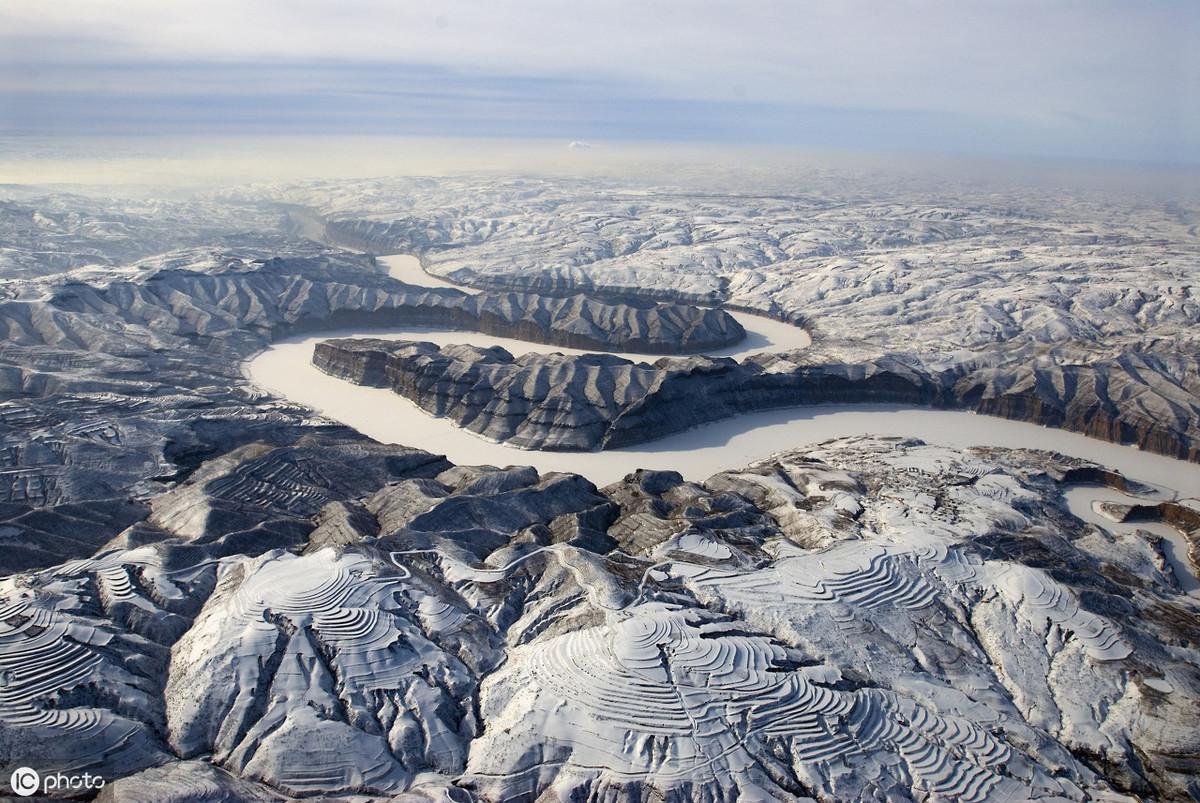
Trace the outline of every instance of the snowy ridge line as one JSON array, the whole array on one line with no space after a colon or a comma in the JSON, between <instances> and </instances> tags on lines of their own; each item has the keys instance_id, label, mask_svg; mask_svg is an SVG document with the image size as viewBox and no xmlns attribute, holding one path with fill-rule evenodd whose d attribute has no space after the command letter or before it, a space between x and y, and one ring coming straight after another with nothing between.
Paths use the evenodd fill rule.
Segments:
<instances>
[{"instance_id":1,"label":"snowy ridge line","mask_svg":"<svg viewBox=\"0 0 1200 803\"><path fill-rule=\"evenodd\" d=\"M497 685L531 684L540 690L534 710L514 707L495 714L511 724L505 732L484 733L485 749L473 751L466 779L496 795L519 793L530 773L552 763L564 774L598 772L614 784L653 779L657 783L706 783L713 789L771 787L762 773L760 753L775 741L785 746L800 777L825 765L858 756L889 754L912 774L917 787L967 800L986 800L999 786L1013 792L1019 786L994 771L1008 759L1007 749L971 723L938 717L871 688L860 692L835 691L809 679L803 671L775 671L771 668L785 657L781 649L762 636L721 635L727 624L691 622L694 613L645 604L630 617L600 628L561 636L537 649L518 647L514 653L523 660L502 671ZM536 764L502 776L487 769L489 754L503 754L514 728L525 734L541 728L558 747ZM511 705L526 707L529 701L518 694ZM566 724L583 720L588 726L571 728ZM567 765L554 755L570 756Z\"/></svg>"},{"instance_id":2,"label":"snowy ridge line","mask_svg":"<svg viewBox=\"0 0 1200 803\"><path fill-rule=\"evenodd\" d=\"M24 750L36 750L39 757L65 772L90 770L102 766L128 771L139 769L161 759L156 738L144 722L128 716L130 710L145 710L151 717L158 706L150 674L159 657L152 642L124 632L108 620L79 614L93 605L114 618L120 609L138 608L151 618L164 613L134 587L129 573L134 566L145 568L148 577L155 577L153 555L142 552L125 565L117 553L96 561L75 561L62 574L54 574L46 591L33 592L5 579L0 585L0 677L0 721L24 735ZM147 650L147 657L123 665L112 658L130 648ZM158 576L164 596L178 596L180 590Z\"/></svg>"},{"instance_id":3,"label":"snowy ridge line","mask_svg":"<svg viewBox=\"0 0 1200 803\"><path fill-rule=\"evenodd\" d=\"M383 566L364 556L324 549L300 557L276 552L254 559L227 559L215 592L191 629L175 647L166 695L177 703L166 712L172 747L185 754L212 750L216 762L237 773L259 778L294 795L326 789L371 789L383 794L404 791L420 771L453 772L465 759L452 712L462 717L456 698L472 685L464 666L430 641L461 623L462 617L449 616L442 601L424 602L428 594L409 577L383 574ZM288 761L263 750L280 737L305 753L304 762ZM230 681L236 686L231 707L222 704L215 688ZM432 706L424 719L415 719L405 700ZM264 685L272 691L266 706L257 698ZM354 749L357 761L347 764L343 749ZM313 710L327 711L327 717L313 718Z\"/></svg>"},{"instance_id":4,"label":"snowy ridge line","mask_svg":"<svg viewBox=\"0 0 1200 803\"><path fill-rule=\"evenodd\" d=\"M108 642L63 699L72 703L58 722L4 720L21 735L77 729L93 740L76 758L119 776L164 761L178 782L205 765L221 789L235 780L293 796L352 792L384 796L429 783L494 801L521 795L655 791L708 803L735 797L791 802L818 793L839 800L880 794L966 799L1084 799L1107 788L1063 744L1100 744L1098 711L1121 740L1147 712L1188 693L1177 663L1145 635L1083 608L1080 595L1099 587L1089 584L1081 552L1064 552L1063 563L1080 580L1078 589L997 550L995 539L1037 532L1052 511L1055 485L1044 464L1020 453L968 453L896 439L849 438L688 484L677 473L643 472L601 493L579 478L524 469L454 467L395 449L390 471L372 475L365 464L373 452L354 451L349 458L369 484L314 516L325 533L293 548L224 557L186 583L178 571L160 571L166 557L221 549L219 539L174 536L152 546L113 550L28 577L42 620L100 630ZM293 448L263 446L210 460L173 494L217 488L223 501L236 496L236 486L219 480L246 473L291 487L277 461L326 453L336 465L336 446L319 441ZM162 621L179 601L170 588L208 600L198 612L189 607L166 666L121 690L123 664L113 658L151 652L155 645L131 640L130 629ZM155 739L106 707L115 697L87 697L96 682L126 699L144 687L139 719L163 724L172 753L181 761L156 752ZM0 594L4 624L23 624L13 581ZM1047 661L1044 690L1017 669ZM216 534L232 525L226 515L199 520ZM1162 677L1145 677L1139 662L1162 663ZM1061 712L1058 724L1037 720L1040 711ZM1137 644L1137 660L1127 662L1120 650ZM74 736L45 753L60 757Z\"/></svg>"}]
</instances>

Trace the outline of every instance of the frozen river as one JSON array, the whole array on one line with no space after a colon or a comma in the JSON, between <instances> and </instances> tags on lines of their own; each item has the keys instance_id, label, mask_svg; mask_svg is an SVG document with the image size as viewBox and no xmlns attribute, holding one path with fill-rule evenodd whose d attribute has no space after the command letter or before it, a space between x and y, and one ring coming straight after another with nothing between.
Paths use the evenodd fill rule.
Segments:
<instances>
[{"instance_id":1,"label":"frozen river","mask_svg":"<svg viewBox=\"0 0 1200 803\"><path fill-rule=\"evenodd\" d=\"M708 352L708 356L740 359L755 353L788 351L807 348L811 343L811 337L803 328L764 317L741 312L728 311L746 330L746 337L740 342L724 349ZM392 330L389 339L418 339L443 345L467 342L483 347L501 346L515 355L532 352L574 354L592 353L585 350L533 343L508 338L446 330L412 328L404 331ZM451 288L470 293L480 292L472 288L452 284L424 272L416 257L405 255L377 257L380 263L386 265L391 276L406 283L421 286ZM607 352L635 361L652 362L658 358L652 355L617 352Z\"/></svg>"},{"instance_id":2,"label":"frozen river","mask_svg":"<svg viewBox=\"0 0 1200 803\"><path fill-rule=\"evenodd\" d=\"M1153 503L1155 498L1142 498L1129 495L1113 489L1091 486L1075 486L1065 493L1067 506L1075 516L1115 533L1127 533L1141 530L1163 538L1162 553L1184 592L1200 598L1200 579L1191 568L1187 557L1189 547L1185 536L1177 529L1167 523L1141 521L1125 523L1114 521L1104 515L1098 507L1103 503L1108 502L1126 505Z\"/></svg>"},{"instance_id":3,"label":"frozen river","mask_svg":"<svg viewBox=\"0 0 1200 803\"><path fill-rule=\"evenodd\" d=\"M1138 481L1161 487L1165 496L1200 497L1200 466L1060 430L970 413L887 405L825 405L796 407L741 415L633 447L585 453L530 451L487 440L463 429L449 419L430 416L413 403L387 389L358 386L322 373L310 363L315 343L331 337L362 336L431 341L440 344L468 342L483 346L500 345L517 354L534 351L580 353L574 350L464 332L415 328L406 329L333 331L279 341L247 364L248 375L256 384L294 402L304 404L379 441L400 444L442 454L456 464L533 465L539 470L581 473L600 486L616 481L636 468L677 470L688 479L700 481L723 469L738 467L784 450L841 436L871 434L909 437L960 448L979 445L1052 450L1098 462ZM738 313L749 340L721 354L738 358L757 351L802 348L810 342L802 329L757 316ZM441 282L425 275L414 257L381 257L394 277L413 284L437 285ZM1072 508L1079 514L1091 513L1091 502L1102 495L1099 489L1072 497ZM1086 515L1082 516L1110 529L1122 526ZM632 359L654 359L643 355L627 355Z\"/></svg>"}]
</instances>

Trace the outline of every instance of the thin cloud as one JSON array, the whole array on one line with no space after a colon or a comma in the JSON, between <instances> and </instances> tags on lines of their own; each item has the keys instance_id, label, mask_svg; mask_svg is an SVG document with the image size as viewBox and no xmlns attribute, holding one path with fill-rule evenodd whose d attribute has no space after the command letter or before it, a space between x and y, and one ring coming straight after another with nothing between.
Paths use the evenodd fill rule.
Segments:
<instances>
[{"instance_id":1,"label":"thin cloud","mask_svg":"<svg viewBox=\"0 0 1200 803\"><path fill-rule=\"evenodd\" d=\"M291 95L315 94L330 103L330 115L343 113L368 92L420 93L475 105L465 116L479 117L506 97L534 112L586 118L605 105L621 111L614 125L595 125L627 138L659 136L666 128L652 104L681 104L693 112L684 120L699 136L743 136L728 116L749 109L778 111L789 124L808 112L810 122L790 136L811 143L813 135L858 141L862 132L828 132L829 109L851 118L869 112L893 121L923 115L932 124L949 125L957 147L1141 158L1197 159L1200 154L1200 4L1173 2L992 2L826 0L806 3L720 2L713 0L568 4L541 0L499 4L469 1L424 3L215 0L200 6L130 0L115 5L66 0L51 4L13 3L0 6L0 58L0 122L6 130L34 127L38 108L62 107L53 117L70 116L66 103L81 91L128 105L124 98L175 95L194 104L165 103L161 109L203 107L218 116L223 97L253 96L278 103L281 116L305 100ZM785 126L752 114L753 125L778 141ZM553 119L527 121L534 132L559 128ZM926 139L941 146L948 131L930 128ZM886 146L898 123L880 130L878 145ZM314 121L326 130L343 124L331 119ZM448 108L447 134L454 133L456 118ZM628 115L641 107L645 121ZM91 125L81 108L79 126Z\"/></svg>"}]
</instances>

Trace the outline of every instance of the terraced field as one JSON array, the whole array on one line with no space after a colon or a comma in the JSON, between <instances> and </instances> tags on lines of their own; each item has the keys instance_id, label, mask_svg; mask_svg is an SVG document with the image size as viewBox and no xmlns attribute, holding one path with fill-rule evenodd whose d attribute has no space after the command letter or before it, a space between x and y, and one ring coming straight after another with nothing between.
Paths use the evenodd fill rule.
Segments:
<instances>
[{"instance_id":1,"label":"terraced field","mask_svg":"<svg viewBox=\"0 0 1200 803\"><path fill-rule=\"evenodd\" d=\"M1183 800L1200 795L1200 580L1200 470L1192 457L1195 386L1186 209L1090 207L1089 203L1011 205L1007 197L926 199L685 192L584 181L434 180L252 188L110 217L102 203L57 198L0 205L0 332L0 710L0 764L105 777L102 801L327 799L498 803L502 801ZM367 348L344 348L313 368L314 346L338 334L384 336ZM373 255L416 253L423 267ZM526 360L505 349L534 338Z\"/></svg>"}]
</instances>

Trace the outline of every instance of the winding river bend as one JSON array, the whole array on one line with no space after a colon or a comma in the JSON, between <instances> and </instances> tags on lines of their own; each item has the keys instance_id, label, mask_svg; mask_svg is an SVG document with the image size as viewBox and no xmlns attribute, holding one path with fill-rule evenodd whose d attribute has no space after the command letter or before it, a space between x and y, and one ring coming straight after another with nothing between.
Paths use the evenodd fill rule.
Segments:
<instances>
[{"instance_id":1,"label":"winding river bend","mask_svg":"<svg viewBox=\"0 0 1200 803\"><path fill-rule=\"evenodd\" d=\"M279 341L246 364L249 378L280 397L305 405L374 439L441 453L456 464L531 465L543 472L554 471L580 473L602 487L639 468L680 471L687 479L700 481L722 470L746 464L778 452L837 437L867 434L916 438L953 447L988 446L1053 450L1099 463L1135 480L1161 489L1152 498L1200 498L1200 466L1057 429L970 413L890 405L817 405L757 412L711 423L646 444L596 452L560 452L530 451L490 441L457 426L451 419L433 417L389 389L358 386L322 373L311 362L314 344L332 337L366 336L386 339L427 341L443 345L467 342L482 346L502 346L515 354L532 352L578 354L583 351L479 334L415 327L401 329L328 331ZM806 348L810 341L803 329L756 315L733 313L748 333L745 341L712 356L744 357L751 353ZM379 258L394 278L415 285L456 287L423 272L416 257L398 255ZM1073 494L1070 507L1079 516L1114 531L1124 526L1090 516L1092 503L1102 498L1106 489L1094 488L1095 493ZM1186 554L1186 543L1173 539L1175 553ZM621 355L633 360L650 360L646 355ZM1175 560L1177 575L1183 567L1183 560Z\"/></svg>"}]
</instances>

